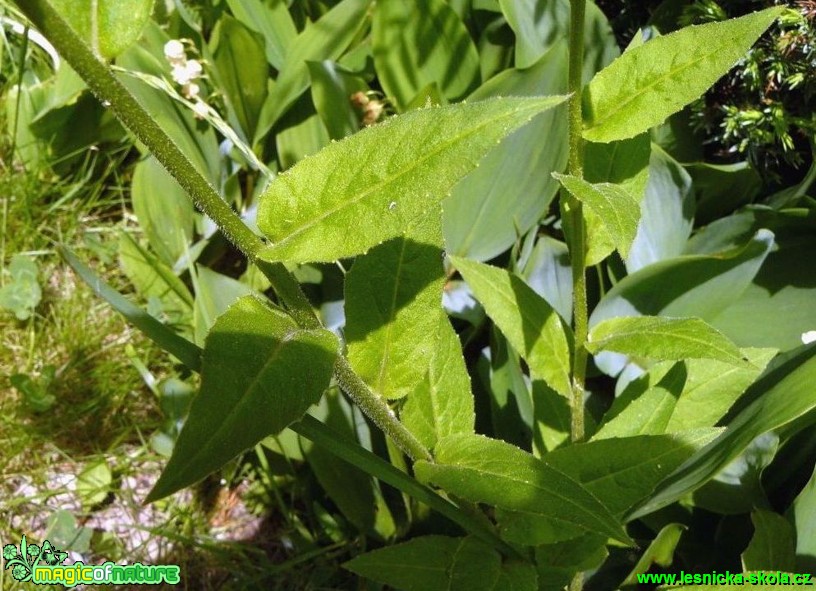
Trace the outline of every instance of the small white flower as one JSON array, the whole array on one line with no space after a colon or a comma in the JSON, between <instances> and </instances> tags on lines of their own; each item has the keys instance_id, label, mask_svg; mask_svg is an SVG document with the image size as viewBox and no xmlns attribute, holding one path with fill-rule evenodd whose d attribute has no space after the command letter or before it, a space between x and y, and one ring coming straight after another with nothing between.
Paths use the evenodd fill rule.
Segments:
<instances>
[{"instance_id":1,"label":"small white flower","mask_svg":"<svg viewBox=\"0 0 816 591\"><path fill-rule=\"evenodd\" d=\"M181 41L173 39L167 42L164 46L164 54L167 60L172 63L177 62L183 62L186 60L186 56L184 46Z\"/></svg>"},{"instance_id":2,"label":"small white flower","mask_svg":"<svg viewBox=\"0 0 816 591\"><path fill-rule=\"evenodd\" d=\"M172 71L172 77L175 82L180 85L187 85L202 75L202 67L199 61L191 60L183 64L173 66Z\"/></svg>"},{"instance_id":3,"label":"small white flower","mask_svg":"<svg viewBox=\"0 0 816 591\"><path fill-rule=\"evenodd\" d=\"M804 344L808 344L816 342L816 330L813 330L805 332L801 335L801 339Z\"/></svg>"},{"instance_id":4,"label":"small white flower","mask_svg":"<svg viewBox=\"0 0 816 591\"><path fill-rule=\"evenodd\" d=\"M193 99L198 97L200 93L200 86L193 82L191 82L183 86L182 92L187 99Z\"/></svg>"},{"instance_id":5,"label":"small white flower","mask_svg":"<svg viewBox=\"0 0 816 591\"><path fill-rule=\"evenodd\" d=\"M202 119L206 117L209 113L209 109L206 103L202 101L197 101L193 107L193 111L196 118Z\"/></svg>"}]
</instances>

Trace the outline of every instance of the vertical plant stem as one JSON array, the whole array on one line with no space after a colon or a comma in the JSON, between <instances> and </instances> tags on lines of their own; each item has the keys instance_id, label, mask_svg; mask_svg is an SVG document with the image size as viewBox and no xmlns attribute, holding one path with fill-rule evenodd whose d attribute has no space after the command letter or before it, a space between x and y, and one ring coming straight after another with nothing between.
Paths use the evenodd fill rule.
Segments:
<instances>
[{"instance_id":1,"label":"vertical plant stem","mask_svg":"<svg viewBox=\"0 0 816 591\"><path fill-rule=\"evenodd\" d=\"M298 282L281 263L268 263L258 257L265 244L241 219L197 170L187 157L119 80L108 65L99 59L77 35L47 0L14 0L19 8L49 39L58 51L82 78L100 101L111 109L117 117L156 157L159 161L187 192L199 208L217 224L224 235L251 261L256 263L272 284L277 295L286 306L295 320L304 328L316 328L321 326ZM335 368L335 377L349 397L411 458L432 460L431 454L397 418L386 402L369 388L353 371L344 357Z\"/></svg>"},{"instance_id":2,"label":"vertical plant stem","mask_svg":"<svg viewBox=\"0 0 816 591\"><path fill-rule=\"evenodd\" d=\"M588 315L586 281L586 233L581 202L562 190L562 199L566 199L570 227L569 246L572 270L574 323L574 347L571 406L571 440L576 443L584 439L584 397L587 353L584 347L588 330ZM582 178L583 170L582 119L581 97L582 93L585 0L571 0L570 30L569 39L569 91L572 95L569 105L569 150L568 173Z\"/></svg>"}]
</instances>

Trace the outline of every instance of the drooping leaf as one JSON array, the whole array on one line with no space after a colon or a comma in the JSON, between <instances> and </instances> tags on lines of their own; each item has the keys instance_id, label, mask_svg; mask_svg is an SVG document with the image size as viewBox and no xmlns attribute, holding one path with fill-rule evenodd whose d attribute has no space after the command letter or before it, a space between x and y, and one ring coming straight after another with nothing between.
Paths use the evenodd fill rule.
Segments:
<instances>
[{"instance_id":1,"label":"drooping leaf","mask_svg":"<svg viewBox=\"0 0 816 591\"><path fill-rule=\"evenodd\" d=\"M591 353L610 351L657 360L680 360L689 358L702 359L714 359L740 366L744 366L748 364L736 346L724 336L702 320L695 318L676 318L641 316L613 318L601 322L592 329L586 347Z\"/></svg>"},{"instance_id":2,"label":"drooping leaf","mask_svg":"<svg viewBox=\"0 0 816 591\"><path fill-rule=\"evenodd\" d=\"M384 241L402 235L405 229L424 217L447 193L500 139L525 123L533 116L562 102L563 96L533 99L519 98L498 99L448 107L424 109L396 117L328 146L314 157L306 159L276 179L265 193L259 208L258 226L274 243L261 254L264 259L298 262L329 261L362 253Z\"/></svg>"},{"instance_id":3,"label":"drooping leaf","mask_svg":"<svg viewBox=\"0 0 816 591\"><path fill-rule=\"evenodd\" d=\"M812 395L812 385L816 375L816 346L811 345L797 349L776 360L763 376L748 389L743 398L752 402L746 407L730 422L726 431L687 461L662 483L655 494L632 513L631 518L646 514L670 503L705 484L742 452L756 437L786 424L816 408L816 400Z\"/></svg>"},{"instance_id":4,"label":"drooping leaf","mask_svg":"<svg viewBox=\"0 0 816 591\"><path fill-rule=\"evenodd\" d=\"M554 176L574 197L580 201L600 219L609 237L624 259L628 256L629 249L636 235L640 218L640 201L621 186L610 183L603 183L593 184L574 176L568 175L554 174Z\"/></svg>"},{"instance_id":5,"label":"drooping leaf","mask_svg":"<svg viewBox=\"0 0 816 591\"><path fill-rule=\"evenodd\" d=\"M282 68L288 50L297 35L297 30L284 0L226 0L234 16L247 26L263 35L265 53L268 63L278 70Z\"/></svg>"},{"instance_id":6,"label":"drooping leaf","mask_svg":"<svg viewBox=\"0 0 816 591\"><path fill-rule=\"evenodd\" d=\"M357 259L346 277L345 292L346 327L345 332L349 361L358 373L377 393L390 399L403 398L418 386L428 372L437 349L438 329L444 313L441 306L441 297L444 280L441 249L403 236L383 243Z\"/></svg>"},{"instance_id":7,"label":"drooping leaf","mask_svg":"<svg viewBox=\"0 0 816 591\"><path fill-rule=\"evenodd\" d=\"M237 122L246 140L251 140L254 135L260 113L268 94L267 81L269 70L265 55L263 37L240 21L227 15L222 15L218 20L209 42L215 68L214 69L219 87L225 99L231 120Z\"/></svg>"},{"instance_id":8,"label":"drooping leaf","mask_svg":"<svg viewBox=\"0 0 816 591\"><path fill-rule=\"evenodd\" d=\"M539 114L527 125L508 136L480 162L478 166L455 186L450 197L443 202L445 245L448 253L481 261L489 260L509 248L544 215L557 191L558 183L549 175L553 171L562 171L566 164L567 152L567 129L566 104ZM525 70L505 70L482 85L468 97L469 101L505 96L541 96L567 92L567 43L558 42L535 65ZM511 183L505 182L508 178L516 179ZM521 153L525 154L524 158L517 157Z\"/></svg>"},{"instance_id":9,"label":"drooping leaf","mask_svg":"<svg viewBox=\"0 0 816 591\"><path fill-rule=\"evenodd\" d=\"M585 114L584 137L590 141L605 142L632 137L658 124L697 98L733 66L781 13L781 8L775 7L734 19L685 28L670 34L658 37L625 53L593 78L585 91Z\"/></svg>"},{"instance_id":10,"label":"drooping leaf","mask_svg":"<svg viewBox=\"0 0 816 591\"><path fill-rule=\"evenodd\" d=\"M215 323L207 338L203 354L201 391L194 400L187 420L175 446L171 459L148 497L147 502L166 496L205 477L245 450L302 417L308 407L318 400L329 383L338 349L337 337L325 330L303 330L287 315L270 307L254 296L246 296L234 303Z\"/></svg>"},{"instance_id":11,"label":"drooping leaf","mask_svg":"<svg viewBox=\"0 0 816 591\"><path fill-rule=\"evenodd\" d=\"M366 15L372 0L343 0L337 4L317 21L308 25L291 43L287 49L284 62L268 96L260 116L254 142L256 144L264 138L280 118L308 87L309 83L308 61L335 60L340 57L367 22Z\"/></svg>"},{"instance_id":12,"label":"drooping leaf","mask_svg":"<svg viewBox=\"0 0 816 591\"><path fill-rule=\"evenodd\" d=\"M135 0L124 3L118 0L96 0L92 3L85 0L50 0L53 6L83 40L90 45L95 54L107 59L115 57L139 39L144 26L151 16L154 0Z\"/></svg>"},{"instance_id":13,"label":"drooping leaf","mask_svg":"<svg viewBox=\"0 0 816 591\"><path fill-rule=\"evenodd\" d=\"M662 528L646 549L626 579L621 583L621 587L634 586L638 584L638 575L648 572L653 564L666 568L672 565L675 550L683 533L687 528L684 524L670 523Z\"/></svg>"},{"instance_id":14,"label":"drooping leaf","mask_svg":"<svg viewBox=\"0 0 816 591\"><path fill-rule=\"evenodd\" d=\"M796 572L796 531L790 522L782 516L771 511L760 509L751 512L751 520L754 526L754 534L748 546L741 555L742 566L744 571L771 571Z\"/></svg>"},{"instance_id":15,"label":"drooping leaf","mask_svg":"<svg viewBox=\"0 0 816 591\"><path fill-rule=\"evenodd\" d=\"M373 54L378 77L387 95L394 98L399 110L404 110L416 95L429 84L435 83L445 97L451 100L462 99L479 81L479 56L465 26L450 6L442 0L418 0L414 3L407 3L400 0L379 0L376 5L372 26Z\"/></svg>"},{"instance_id":16,"label":"drooping leaf","mask_svg":"<svg viewBox=\"0 0 816 591\"><path fill-rule=\"evenodd\" d=\"M485 503L507 510L547 519L567 528L600 533L629 544L628 537L610 511L572 477L512 445L478 435L455 435L440 440L437 445L434 463L420 461L415 464L415 473L420 480L430 482L451 493L472 502ZM552 540L540 539L535 543L545 543Z\"/></svg>"},{"instance_id":17,"label":"drooping leaf","mask_svg":"<svg viewBox=\"0 0 816 591\"><path fill-rule=\"evenodd\" d=\"M473 433L475 417L470 381L458 336L444 315L439 321L437 345L427 374L415 390L411 392L400 413L400 418L409 430L428 448L432 449L440 438L459 433Z\"/></svg>"},{"instance_id":18,"label":"drooping leaf","mask_svg":"<svg viewBox=\"0 0 816 591\"><path fill-rule=\"evenodd\" d=\"M450 257L453 264L462 274L489 315L512 345L527 362L534 379L542 379L561 395L568 397L570 392L570 359L569 346L562 321L549 305L518 277L504 270L457 257Z\"/></svg>"}]
</instances>

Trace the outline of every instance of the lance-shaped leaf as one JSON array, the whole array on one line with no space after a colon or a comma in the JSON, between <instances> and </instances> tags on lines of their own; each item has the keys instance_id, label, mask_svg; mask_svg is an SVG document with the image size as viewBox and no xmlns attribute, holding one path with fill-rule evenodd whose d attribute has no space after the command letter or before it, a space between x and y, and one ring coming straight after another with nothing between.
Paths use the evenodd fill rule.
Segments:
<instances>
[{"instance_id":1,"label":"lance-shaped leaf","mask_svg":"<svg viewBox=\"0 0 816 591\"><path fill-rule=\"evenodd\" d=\"M441 300L444 278L441 249L402 236L378 246L364 256L358 258L347 275L345 288L346 336L349 361L358 374L378 393L390 399L401 398L415 389L427 373L435 351L439 322L444 318Z\"/></svg>"},{"instance_id":2,"label":"lance-shaped leaf","mask_svg":"<svg viewBox=\"0 0 816 591\"><path fill-rule=\"evenodd\" d=\"M499 508L526 514L532 517L544 517L567 528L598 533L629 544L629 539L619 522L601 502L572 477L512 445L482 436L461 434L439 440L436 449L435 463L420 461L415 464L415 473L420 480L433 483L448 492L472 502L486 503ZM536 542L543 543L550 541L545 539Z\"/></svg>"},{"instance_id":3,"label":"lance-shaped leaf","mask_svg":"<svg viewBox=\"0 0 816 591\"><path fill-rule=\"evenodd\" d=\"M744 366L749 362L744 359L736 345L718 331L698 318L674 318L642 316L634 317L613 318L601 322L591 330L586 349L594 354L603 351L610 351L657 360L681 360L689 358L714 359L740 366Z\"/></svg>"},{"instance_id":4,"label":"lance-shaped leaf","mask_svg":"<svg viewBox=\"0 0 816 591\"><path fill-rule=\"evenodd\" d=\"M527 362L534 379L543 379L553 389L564 396L570 396L570 355L566 334L560 318L545 300L541 297L520 278L502 269L452 256L451 261L463 276L486 311L511 344Z\"/></svg>"},{"instance_id":5,"label":"lance-shaped leaf","mask_svg":"<svg viewBox=\"0 0 816 591\"><path fill-rule=\"evenodd\" d=\"M301 330L288 315L268 306L254 296L246 296L237 301L216 321L209 334L204 348L201 391L192 404L189 415L167 466L146 501L153 501L195 483L268 435L275 434L303 416L308 407L318 400L329 383L338 349L337 337L325 330Z\"/></svg>"},{"instance_id":6,"label":"lance-shaped leaf","mask_svg":"<svg viewBox=\"0 0 816 591\"><path fill-rule=\"evenodd\" d=\"M400 417L403 422L426 447L433 448L438 439L457 433L473 433L475 419L474 406L470 380L462 353L462 348L457 335L447 318L443 316L439 321L439 334L436 349L426 376L408 398L400 413Z\"/></svg>"},{"instance_id":7,"label":"lance-shaped leaf","mask_svg":"<svg viewBox=\"0 0 816 591\"><path fill-rule=\"evenodd\" d=\"M607 142L632 137L658 124L700 96L735 64L748 50L756 40L782 12L782 7L775 7L735 19L685 28L673 33L659 37L626 52L594 77L586 89L584 98L585 114L584 137L590 141Z\"/></svg>"},{"instance_id":8,"label":"lance-shaped leaf","mask_svg":"<svg viewBox=\"0 0 816 591\"><path fill-rule=\"evenodd\" d=\"M435 210L435 205L447 196L454 184L475 166L478 162L500 139L526 123L533 116L563 102L564 96L537 98L503 98L439 108L420 109L388 120L328 146L313 157L305 159L276 179L265 193L259 208L258 223L260 229L274 243L261 254L264 259L296 262L329 261L360 254L387 240L403 235L405 229Z\"/></svg>"},{"instance_id":9,"label":"lance-shaped leaf","mask_svg":"<svg viewBox=\"0 0 816 591\"><path fill-rule=\"evenodd\" d=\"M599 218L611 240L624 259L628 256L629 249L636 235L640 218L640 202L622 186L609 183L603 183L593 184L575 176L553 173L554 177L576 198L580 201Z\"/></svg>"}]
</instances>

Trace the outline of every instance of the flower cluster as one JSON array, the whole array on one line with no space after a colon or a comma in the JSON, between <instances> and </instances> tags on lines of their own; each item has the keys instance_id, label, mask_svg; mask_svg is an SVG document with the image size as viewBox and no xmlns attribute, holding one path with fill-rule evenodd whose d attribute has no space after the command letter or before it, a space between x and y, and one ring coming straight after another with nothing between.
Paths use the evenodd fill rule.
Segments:
<instances>
[{"instance_id":1,"label":"flower cluster","mask_svg":"<svg viewBox=\"0 0 816 591\"><path fill-rule=\"evenodd\" d=\"M182 95L193 102L193 110L198 118L203 118L208 113L208 106L200 97L201 88L197 82L203 75L203 69L202 64L199 60L187 58L185 46L182 41L173 39L167 42L164 47L164 55L171 67L171 75L174 81L182 87Z\"/></svg>"}]
</instances>

